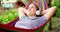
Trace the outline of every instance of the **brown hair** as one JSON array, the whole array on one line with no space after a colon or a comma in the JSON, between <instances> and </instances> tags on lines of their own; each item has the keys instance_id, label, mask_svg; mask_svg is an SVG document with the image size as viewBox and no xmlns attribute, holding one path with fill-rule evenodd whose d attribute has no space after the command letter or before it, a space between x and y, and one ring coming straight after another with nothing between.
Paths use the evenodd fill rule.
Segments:
<instances>
[{"instance_id":1,"label":"brown hair","mask_svg":"<svg viewBox=\"0 0 60 32\"><path fill-rule=\"evenodd\" d=\"M34 4L37 10L39 10L39 7L35 4L33 3L31 4Z\"/></svg>"},{"instance_id":2,"label":"brown hair","mask_svg":"<svg viewBox=\"0 0 60 32\"><path fill-rule=\"evenodd\" d=\"M21 1L18 1L17 0L16 5L21 7L24 6L25 8L25 4Z\"/></svg>"}]
</instances>

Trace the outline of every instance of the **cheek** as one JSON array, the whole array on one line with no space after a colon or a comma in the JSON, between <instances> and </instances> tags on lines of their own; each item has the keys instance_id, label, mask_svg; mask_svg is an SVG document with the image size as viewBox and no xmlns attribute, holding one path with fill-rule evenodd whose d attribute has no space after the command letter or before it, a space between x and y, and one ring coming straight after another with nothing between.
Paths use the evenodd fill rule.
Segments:
<instances>
[{"instance_id":1,"label":"cheek","mask_svg":"<svg viewBox=\"0 0 60 32\"><path fill-rule=\"evenodd\" d=\"M31 9L32 14L33 13L37 12L36 11L35 7L34 9Z\"/></svg>"},{"instance_id":2,"label":"cheek","mask_svg":"<svg viewBox=\"0 0 60 32\"><path fill-rule=\"evenodd\" d=\"M35 11L31 11L31 14L36 14L36 11L34 10Z\"/></svg>"},{"instance_id":3,"label":"cheek","mask_svg":"<svg viewBox=\"0 0 60 32\"><path fill-rule=\"evenodd\" d=\"M36 9L34 8L30 9L33 11L36 11Z\"/></svg>"}]
</instances>

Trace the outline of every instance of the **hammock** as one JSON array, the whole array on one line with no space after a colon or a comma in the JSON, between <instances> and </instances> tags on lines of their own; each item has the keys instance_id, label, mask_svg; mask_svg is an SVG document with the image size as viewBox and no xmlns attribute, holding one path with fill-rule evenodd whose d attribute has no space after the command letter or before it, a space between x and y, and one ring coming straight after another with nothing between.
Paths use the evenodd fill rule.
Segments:
<instances>
[{"instance_id":1,"label":"hammock","mask_svg":"<svg viewBox=\"0 0 60 32\"><path fill-rule=\"evenodd\" d=\"M4 31L11 32L11 31L18 32L16 31L23 32L43 32L43 29L46 24L48 21L48 20L39 27L38 28L30 29L18 28L14 27L15 24L18 20L19 22L19 17L16 18L10 22L6 24L0 24L0 31ZM42 0L44 1L40 2L40 8L44 9L42 10L47 9L47 4L46 0ZM26 7L25 8L27 9L29 5L32 1L33 0L30 0L30 1Z\"/></svg>"}]
</instances>

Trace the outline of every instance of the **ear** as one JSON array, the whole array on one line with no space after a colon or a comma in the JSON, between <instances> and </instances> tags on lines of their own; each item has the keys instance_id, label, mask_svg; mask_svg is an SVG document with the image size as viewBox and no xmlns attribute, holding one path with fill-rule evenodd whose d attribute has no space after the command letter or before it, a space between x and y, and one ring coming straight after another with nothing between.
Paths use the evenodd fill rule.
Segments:
<instances>
[{"instance_id":1,"label":"ear","mask_svg":"<svg viewBox=\"0 0 60 32\"><path fill-rule=\"evenodd\" d=\"M36 11L36 15L40 15L41 11L41 9L40 9Z\"/></svg>"}]
</instances>

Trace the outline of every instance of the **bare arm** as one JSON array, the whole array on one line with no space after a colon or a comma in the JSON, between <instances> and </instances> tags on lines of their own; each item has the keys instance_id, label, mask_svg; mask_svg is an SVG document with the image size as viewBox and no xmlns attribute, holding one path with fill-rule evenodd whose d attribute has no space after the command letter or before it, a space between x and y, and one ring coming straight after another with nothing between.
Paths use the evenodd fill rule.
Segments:
<instances>
[{"instance_id":1,"label":"bare arm","mask_svg":"<svg viewBox=\"0 0 60 32\"><path fill-rule=\"evenodd\" d=\"M47 11L44 15L47 20L52 17L52 16L55 12L56 10L56 6L49 8L45 11Z\"/></svg>"},{"instance_id":2,"label":"bare arm","mask_svg":"<svg viewBox=\"0 0 60 32\"><path fill-rule=\"evenodd\" d=\"M18 9L19 18L22 18L23 15L24 17L27 10L24 8L21 7L19 8Z\"/></svg>"}]
</instances>

